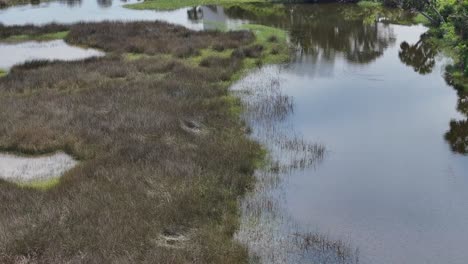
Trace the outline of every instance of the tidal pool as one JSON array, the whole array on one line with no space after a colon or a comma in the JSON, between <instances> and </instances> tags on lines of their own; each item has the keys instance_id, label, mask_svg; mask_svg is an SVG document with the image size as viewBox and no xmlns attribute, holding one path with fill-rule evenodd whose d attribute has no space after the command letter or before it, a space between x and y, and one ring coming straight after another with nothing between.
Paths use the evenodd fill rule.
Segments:
<instances>
[{"instance_id":1,"label":"tidal pool","mask_svg":"<svg viewBox=\"0 0 468 264\"><path fill-rule=\"evenodd\" d=\"M51 179L62 176L65 172L71 169L77 165L77 161L70 156L62 152L59 152L52 155L33 157L35 156L21 156L10 154L4 154L0 153L0 178L3 179L19 183L25 183Z\"/></svg>"},{"instance_id":2,"label":"tidal pool","mask_svg":"<svg viewBox=\"0 0 468 264\"><path fill-rule=\"evenodd\" d=\"M104 56L104 52L92 49L70 46L64 40L54 40L52 41L30 41L18 43L0 43L0 69L8 69L17 64L23 63L27 61L40 60L66 60L66 61L83 59L93 57Z\"/></svg>"}]
</instances>

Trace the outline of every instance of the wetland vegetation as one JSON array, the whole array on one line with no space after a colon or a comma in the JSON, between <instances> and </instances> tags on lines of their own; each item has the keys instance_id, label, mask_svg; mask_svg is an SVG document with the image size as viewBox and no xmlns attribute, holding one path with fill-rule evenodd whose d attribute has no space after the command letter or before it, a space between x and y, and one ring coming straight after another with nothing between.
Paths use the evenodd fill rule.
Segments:
<instances>
[{"instance_id":1,"label":"wetland vegetation","mask_svg":"<svg viewBox=\"0 0 468 264\"><path fill-rule=\"evenodd\" d=\"M1 216L0 262L5 263L121 262L158 263L240 263L246 260L246 249L231 239L238 226L238 198L254 185L253 172L264 155L261 147L245 136L245 126L239 118L240 102L229 94L228 87L249 59L260 62L270 56L269 44L261 45L264 37L277 45L284 45L282 36L271 35L259 38L249 31L227 32L194 32L180 27L158 22L108 23L81 24L68 26L67 43L102 49L108 53L107 57L89 59L75 62L35 61L16 66L0 81L1 121L0 146L1 150L32 154L40 154L63 150L81 161L79 166L67 172L57 185L45 192L28 187L21 188L6 181L0 181ZM52 25L44 27L6 28L2 36L52 34L65 31L61 26Z\"/></svg>"}]
</instances>

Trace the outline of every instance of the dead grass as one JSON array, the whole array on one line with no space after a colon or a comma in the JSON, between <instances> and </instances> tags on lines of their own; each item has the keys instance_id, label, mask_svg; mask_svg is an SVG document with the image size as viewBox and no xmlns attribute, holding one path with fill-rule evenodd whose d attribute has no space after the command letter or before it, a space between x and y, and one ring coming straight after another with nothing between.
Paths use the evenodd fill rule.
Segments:
<instances>
[{"instance_id":1,"label":"dead grass","mask_svg":"<svg viewBox=\"0 0 468 264\"><path fill-rule=\"evenodd\" d=\"M251 33L192 32L182 28L161 23L118 23L82 24L71 26L67 41L76 44L100 48L114 54L106 57L75 62L36 62L14 67L8 75L0 79L0 149L32 154L63 150L81 160L80 165L65 175L57 186L45 192L0 181L0 263L245 263L248 257L246 249L231 239L238 226L238 197L253 185L253 172L263 154L258 144L246 138L244 125L233 111L237 107L231 97L225 84L240 68L237 57L219 60L211 59L197 67L177 58L197 54L200 49L223 46L227 49L236 49L251 45L253 38ZM150 55L130 60L121 55L130 52L146 53Z\"/></svg>"},{"instance_id":2,"label":"dead grass","mask_svg":"<svg viewBox=\"0 0 468 264\"><path fill-rule=\"evenodd\" d=\"M106 23L88 24L78 24L73 26L69 34L66 39L69 43L80 45L84 45L108 51L120 53L143 53L152 55L160 53L171 54L183 58L198 55L201 49L212 47L220 50L237 48L243 45L250 43L254 40L254 36L250 31L222 32L195 32L179 26L169 24L145 22L128 23L118 22L104 22Z\"/></svg>"}]
</instances>

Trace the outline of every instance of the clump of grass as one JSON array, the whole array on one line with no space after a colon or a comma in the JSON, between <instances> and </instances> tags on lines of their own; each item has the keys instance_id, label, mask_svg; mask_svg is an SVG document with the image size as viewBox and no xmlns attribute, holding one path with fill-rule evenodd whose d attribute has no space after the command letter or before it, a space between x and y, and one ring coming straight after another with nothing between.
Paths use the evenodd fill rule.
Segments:
<instances>
[{"instance_id":1,"label":"clump of grass","mask_svg":"<svg viewBox=\"0 0 468 264\"><path fill-rule=\"evenodd\" d=\"M242 29L246 29L252 31L255 35L255 46L263 46L262 62L265 64L275 64L282 63L286 62L289 58L290 53L289 51L289 47L287 43L287 33L283 30L271 27L261 25L250 24L241 26Z\"/></svg>"},{"instance_id":2,"label":"clump of grass","mask_svg":"<svg viewBox=\"0 0 468 264\"><path fill-rule=\"evenodd\" d=\"M268 42L278 43L277 42L279 41L277 36L275 35L271 35L273 36L268 37Z\"/></svg>"},{"instance_id":3,"label":"clump of grass","mask_svg":"<svg viewBox=\"0 0 468 264\"><path fill-rule=\"evenodd\" d=\"M235 50L232 55L237 58L246 58L244 57L251 58L260 58L264 49L264 48L262 45L258 44L247 47L243 47Z\"/></svg>"},{"instance_id":4,"label":"clump of grass","mask_svg":"<svg viewBox=\"0 0 468 264\"><path fill-rule=\"evenodd\" d=\"M80 166L66 174L55 187L44 191L22 188L0 180L0 224L2 228L0 239L0 263L28 262L47 263L82 262L175 263L245 263L248 255L247 249L231 239L239 224L238 198L254 185L253 172L265 155L258 144L246 137L244 123L239 119L240 105L238 100L233 99L226 86L244 66L242 61L229 55L206 62L201 66L178 56L178 50L193 50L196 55L217 45L224 46L223 53L254 44L253 34L248 32L195 32L163 23L105 23L71 25L67 41L78 45L98 47L113 54L106 57L72 62L51 62L37 61L13 67L8 75L0 79L0 148L29 154L49 152L60 149L80 159ZM141 53L129 56L130 45L137 47ZM168 243L174 237L185 239ZM40 183L40 187L49 188L50 184ZM34 28L38 33L46 29ZM168 234L168 230L176 230L174 234Z\"/></svg>"},{"instance_id":5,"label":"clump of grass","mask_svg":"<svg viewBox=\"0 0 468 264\"><path fill-rule=\"evenodd\" d=\"M3 77L7 75L7 71L2 69L0 69L0 78Z\"/></svg>"}]
</instances>

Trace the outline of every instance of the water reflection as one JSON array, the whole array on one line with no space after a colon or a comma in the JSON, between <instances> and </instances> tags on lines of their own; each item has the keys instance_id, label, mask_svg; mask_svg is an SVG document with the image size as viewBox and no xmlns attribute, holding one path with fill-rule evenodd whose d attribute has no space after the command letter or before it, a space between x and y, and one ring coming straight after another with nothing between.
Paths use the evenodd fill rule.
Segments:
<instances>
[{"instance_id":1,"label":"water reflection","mask_svg":"<svg viewBox=\"0 0 468 264\"><path fill-rule=\"evenodd\" d=\"M112 6L112 0L97 0L97 2L99 6L99 7L103 8L107 8Z\"/></svg>"},{"instance_id":2,"label":"water reflection","mask_svg":"<svg viewBox=\"0 0 468 264\"><path fill-rule=\"evenodd\" d=\"M244 14L238 16L255 22L283 28L290 32L291 42L299 48L291 64L280 71L269 74L279 79L279 91L294 102L294 114L280 119L293 125L305 140L322 142L327 148L327 154L319 166L287 170L274 177L264 173L259 176L260 184L270 181L284 189L273 190L260 186L266 196L248 197L243 212L247 219L243 219L240 232L256 243L250 247L261 257L270 260L262 263L353 263L349 257L340 262L324 252L310 251L311 255L300 255L295 259L294 243L289 243L290 234L289 220L280 221L270 220L284 209L302 231L309 229L326 235L333 241L350 241L348 249L359 248L359 263L465 263L468 256L463 246L468 242L465 226L468 209L466 187L468 164L460 157L452 154L442 136L447 129L448 120L455 118L447 135L448 140L454 142L454 149L460 152L466 150L468 123L455 110L456 94L441 78L441 63L432 64L436 52L418 37L427 29L421 26L402 26L387 24L385 16L378 19L363 17L359 21L360 12L345 12L340 8L326 12L330 6L303 6L297 5L296 9L274 12L273 16L251 17ZM268 72L257 71L250 77L256 82L262 80ZM286 159L288 155L279 146L271 151ZM265 143L277 138L266 132L262 137ZM466 99L459 99L459 110L468 108ZM252 223L260 223L261 227L247 232ZM263 132L263 128L256 122L252 130ZM255 108L263 109L261 103L254 101ZM278 183L277 178L286 179L286 184ZM449 250L439 245L455 245ZM264 206L266 213L255 211ZM245 208L254 208L252 215ZM416 72L404 64L416 67ZM255 87L255 83L250 83L245 87ZM271 197L281 197L273 203ZM265 131L278 131L279 127ZM265 239L257 243L256 239Z\"/></svg>"},{"instance_id":3,"label":"water reflection","mask_svg":"<svg viewBox=\"0 0 468 264\"><path fill-rule=\"evenodd\" d=\"M400 44L399 59L405 64L412 67L415 71L421 74L426 74L431 73L434 67L436 62L435 57L437 55L437 51L436 47L422 36L418 42L412 45L405 41Z\"/></svg>"},{"instance_id":4,"label":"water reflection","mask_svg":"<svg viewBox=\"0 0 468 264\"><path fill-rule=\"evenodd\" d=\"M380 23L382 16L363 12L364 9L351 5L345 6L341 5L330 4L326 5L285 5L284 8L272 7L268 16L255 16L261 12L261 7L247 9L240 6L231 7L226 10L227 14L233 17L247 18L260 23L289 30L291 41L299 51L296 60L313 62L324 61L333 62L336 57L345 56L350 63L367 64L382 56L384 50L395 43L395 36L388 24Z\"/></svg>"},{"instance_id":5,"label":"water reflection","mask_svg":"<svg viewBox=\"0 0 468 264\"><path fill-rule=\"evenodd\" d=\"M436 64L436 56L438 53L437 47L428 40L426 35L424 33L415 44L410 44L404 40L400 45L400 50L398 54L401 62L408 66L412 67L414 71L422 75L425 75L431 73ZM449 129L444 136L450 147L454 153L464 154L468 154L468 93L461 87L454 87L457 92L458 97L457 104L457 110L467 119L458 120L452 119L449 124ZM450 80L446 81L450 84Z\"/></svg>"},{"instance_id":6,"label":"water reflection","mask_svg":"<svg viewBox=\"0 0 468 264\"><path fill-rule=\"evenodd\" d=\"M53 41L38 42L34 41L10 44L6 43L0 43L0 69L9 69L15 65L34 60L66 60L66 61L83 59L93 57L104 56L103 52L93 49L70 46L62 40L55 40Z\"/></svg>"},{"instance_id":7,"label":"water reflection","mask_svg":"<svg viewBox=\"0 0 468 264\"><path fill-rule=\"evenodd\" d=\"M203 19L203 11L201 7L197 6L197 7L190 8L187 12L188 18L193 21L198 21L202 19Z\"/></svg>"},{"instance_id":8,"label":"water reflection","mask_svg":"<svg viewBox=\"0 0 468 264\"><path fill-rule=\"evenodd\" d=\"M459 120L451 120L449 124L449 131L445 134L445 138L449 144L453 152L465 155L468 154L468 92L464 91L463 87L456 87L458 94L457 110L465 117L465 119Z\"/></svg>"},{"instance_id":9,"label":"water reflection","mask_svg":"<svg viewBox=\"0 0 468 264\"><path fill-rule=\"evenodd\" d=\"M77 7L81 6L82 2L82 0L59 0L59 2L66 5L71 8Z\"/></svg>"}]
</instances>

